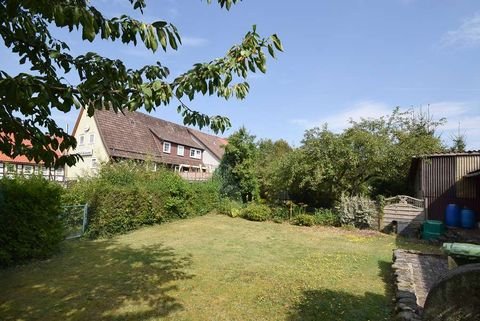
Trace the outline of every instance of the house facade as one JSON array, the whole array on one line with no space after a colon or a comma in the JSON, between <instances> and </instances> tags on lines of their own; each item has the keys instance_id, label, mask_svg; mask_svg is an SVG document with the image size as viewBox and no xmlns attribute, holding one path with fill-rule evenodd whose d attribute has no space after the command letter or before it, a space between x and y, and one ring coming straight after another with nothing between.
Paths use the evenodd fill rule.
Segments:
<instances>
[{"instance_id":1,"label":"house facade","mask_svg":"<svg viewBox=\"0 0 480 321\"><path fill-rule=\"evenodd\" d=\"M425 200L425 206L428 219L444 220L445 210L448 204L456 204L462 207L467 207L474 210L477 216L477 222L480 218L480 151L471 151L462 153L450 153L426 155L414 158L411 165L410 174L414 195L418 198Z\"/></svg>"},{"instance_id":2,"label":"house facade","mask_svg":"<svg viewBox=\"0 0 480 321\"><path fill-rule=\"evenodd\" d=\"M95 175L100 164L115 160L127 159L131 160L148 161L156 166L160 164L178 172L187 179L203 179L209 177L218 166L223 154L223 146L227 143L226 139L204 133L199 131L138 112L131 112L117 113L105 110L96 111L93 117L88 117L87 112L81 109L72 134L77 139L77 148L70 153L79 153L83 159L74 166L67 169L67 177L70 181L81 177Z\"/></svg>"},{"instance_id":3,"label":"house facade","mask_svg":"<svg viewBox=\"0 0 480 321\"><path fill-rule=\"evenodd\" d=\"M19 156L12 158L0 152L0 179L7 177L13 178L16 175L21 175L27 177L34 175L42 175L45 179L53 181L61 182L65 182L65 168L63 167L56 168L58 169L46 167L42 164L35 163L33 160L28 160L27 156Z\"/></svg>"}]
</instances>

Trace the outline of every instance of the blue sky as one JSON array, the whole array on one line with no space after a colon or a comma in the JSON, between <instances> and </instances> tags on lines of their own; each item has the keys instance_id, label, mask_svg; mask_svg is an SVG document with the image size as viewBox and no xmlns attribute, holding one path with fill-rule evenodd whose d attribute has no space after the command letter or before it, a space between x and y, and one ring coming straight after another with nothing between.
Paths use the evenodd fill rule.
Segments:
<instances>
[{"instance_id":1,"label":"blue sky","mask_svg":"<svg viewBox=\"0 0 480 321\"><path fill-rule=\"evenodd\" d=\"M190 103L191 107L208 113L225 115L231 118L233 127L225 136L243 124L259 138L285 139L298 147L306 129L328 123L331 129L338 131L347 126L349 118L376 117L390 113L395 106L429 109L435 118L446 117L449 122L439 130L443 139L449 144L460 123L461 131L467 138L467 148L480 150L480 3L476 0L349 0L311 1L245 0L227 12L203 1L158 0L149 2L143 17L145 21L165 20L175 23L183 37L183 46L177 51L150 53L140 45L136 47L102 41L82 42L79 34L56 33L59 37L70 41L73 54L95 51L107 56L123 59L129 67L138 67L158 61L170 67L173 76L183 72L194 63L206 61L221 56L255 24L262 35L279 34L286 50L275 60L270 58L266 75L257 74L250 76L251 91L247 99L240 101L234 99L227 101L213 97L201 97ZM128 0L96 0L92 3L98 6L108 17L131 12ZM2 68L14 73L19 71L17 59L2 48L0 52ZM181 123L173 105L153 112L155 116ZM71 129L76 117L76 112L65 115L54 113L60 124L69 123Z\"/></svg>"}]
</instances>

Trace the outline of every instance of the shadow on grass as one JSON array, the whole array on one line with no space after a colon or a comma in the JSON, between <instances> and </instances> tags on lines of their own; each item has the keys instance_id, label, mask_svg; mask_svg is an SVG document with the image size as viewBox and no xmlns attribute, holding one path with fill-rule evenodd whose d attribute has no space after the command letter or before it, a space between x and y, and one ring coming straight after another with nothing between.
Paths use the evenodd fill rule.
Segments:
<instances>
[{"instance_id":1,"label":"shadow on grass","mask_svg":"<svg viewBox=\"0 0 480 321\"><path fill-rule=\"evenodd\" d=\"M191 257L178 257L172 249L159 244L137 248L117 244L112 241L102 241L96 242L80 241L75 244L67 246L65 253L45 262L36 263L8 271L4 271L9 280L0 281L0 320L143 320L153 317L161 317L184 308L170 292L177 289L175 281L194 277L182 271L191 264Z\"/></svg>"},{"instance_id":2,"label":"shadow on grass","mask_svg":"<svg viewBox=\"0 0 480 321\"><path fill-rule=\"evenodd\" d=\"M298 304L293 307L289 314L288 321L303 321L326 320L332 321L373 320L391 320L393 306L391 301L393 291L391 263L383 261L379 261L379 274L385 282L385 289L386 295L382 295L366 292L362 295L356 295L343 291L338 291L329 289L325 289L304 291L303 296ZM357 281L362 283L362 280Z\"/></svg>"},{"instance_id":3,"label":"shadow on grass","mask_svg":"<svg viewBox=\"0 0 480 321\"><path fill-rule=\"evenodd\" d=\"M320 290L312 290L303 292L303 298L299 304L294 307L287 320L290 321L303 321L326 320L332 321L373 320L390 320L390 308L386 306L386 300L385 296L380 295L367 292L362 296L355 295L342 291L336 291L325 289Z\"/></svg>"},{"instance_id":4,"label":"shadow on grass","mask_svg":"<svg viewBox=\"0 0 480 321\"><path fill-rule=\"evenodd\" d=\"M394 300L395 290L394 277L392 265L394 263L390 262L382 261L378 261L379 275L382 279L385 285L385 293L386 297L390 300ZM391 308L393 309L393 304L391 304Z\"/></svg>"}]
</instances>

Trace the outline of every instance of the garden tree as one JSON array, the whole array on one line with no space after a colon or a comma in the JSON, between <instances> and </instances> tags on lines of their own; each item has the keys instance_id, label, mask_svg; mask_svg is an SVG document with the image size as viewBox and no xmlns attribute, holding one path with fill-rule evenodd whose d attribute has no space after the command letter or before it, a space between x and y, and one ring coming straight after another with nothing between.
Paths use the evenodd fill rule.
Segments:
<instances>
[{"instance_id":1,"label":"garden tree","mask_svg":"<svg viewBox=\"0 0 480 321\"><path fill-rule=\"evenodd\" d=\"M377 134L388 139L383 147L384 161L381 166L381 174L371 180L371 194L387 196L401 194L406 194L409 192L408 179L409 170L411 163L412 157L441 152L446 150L437 132L438 128L446 122L446 118L441 118L437 121L428 112L409 110L402 112L397 106L390 116L374 119L363 119L359 122L352 122L352 129L357 130L363 130Z\"/></svg>"},{"instance_id":2,"label":"garden tree","mask_svg":"<svg viewBox=\"0 0 480 321\"><path fill-rule=\"evenodd\" d=\"M381 151L382 145L374 135L365 131L346 131L340 134L333 133L325 126L321 128L314 128L306 132L297 156L292 158L296 163L291 164L293 169L290 180L297 182L299 190L293 186L289 188L291 196L297 200L315 206L330 207L338 200L342 193L346 193L350 195L355 195L368 193L369 185L369 180L377 175L382 156Z\"/></svg>"},{"instance_id":3,"label":"garden tree","mask_svg":"<svg viewBox=\"0 0 480 321\"><path fill-rule=\"evenodd\" d=\"M450 147L450 151L455 152L465 152L466 150L466 140L465 135L458 133L452 137L453 144L451 148Z\"/></svg>"},{"instance_id":4,"label":"garden tree","mask_svg":"<svg viewBox=\"0 0 480 321\"><path fill-rule=\"evenodd\" d=\"M149 112L160 106L175 103L187 125L208 126L216 132L225 130L230 124L228 118L220 116L210 116L191 109L184 100L193 100L196 94L213 95L227 99L233 96L242 100L250 90L246 80L248 72L266 71L266 52L274 57L277 50L282 50L282 46L276 34L264 39L256 31L256 27L246 34L241 43L230 48L224 57L204 63L199 63L172 80L168 80L169 69L158 61L156 65L147 65L137 70L128 68L122 61L105 57L93 52L74 57L70 52L68 42L53 38L51 28L66 28L71 32L75 29L80 30L82 40L92 42L95 38L121 42L127 45L136 45L140 42L151 51L177 49L181 44L181 37L176 27L165 21L143 22L126 15L108 18L87 0L0 0L0 34L6 47L19 57L19 63L30 65L30 72L11 75L0 69L0 133L0 151L10 156L25 155L31 160L57 166L64 164L72 165L79 159L79 155L65 155L58 157L54 150L58 149L63 152L76 146L75 139L58 126L51 116L53 111L69 112L73 108L85 108L90 117L98 109L128 110L132 111L144 107ZM128 0L134 8L142 13L146 7L146 0ZM240 0L216 0L221 7L228 9ZM78 75L78 83L72 84L66 80L65 75ZM25 140L32 141L30 146Z\"/></svg>"},{"instance_id":5,"label":"garden tree","mask_svg":"<svg viewBox=\"0 0 480 321\"><path fill-rule=\"evenodd\" d=\"M423 113L401 112L397 107L390 116L373 119L362 119L358 122L351 122L351 126L340 133L334 133L325 126L321 128L314 128L306 131L301 146L276 163L277 168L271 172L269 185L288 190L290 196L294 201L306 203L312 206L331 207L343 195L365 195L373 197L377 195L391 195L408 193L408 175L412 157L445 150L435 130L446 120L435 121L428 115Z\"/></svg>"},{"instance_id":6,"label":"garden tree","mask_svg":"<svg viewBox=\"0 0 480 321\"><path fill-rule=\"evenodd\" d=\"M255 165L257 158L257 150L254 142L255 136L249 134L245 127L241 127L240 129L231 135L228 139L228 143L225 147L225 151L217 171L221 181L221 193L234 199L240 199L245 203L249 202L258 197L258 190L259 188L255 170Z\"/></svg>"},{"instance_id":7,"label":"garden tree","mask_svg":"<svg viewBox=\"0 0 480 321\"><path fill-rule=\"evenodd\" d=\"M258 177L260 196L263 198L271 201L278 197L278 193L283 192L278 190L278 185L272 183L271 177L276 174L278 163L282 161L285 156L292 152L292 149L286 141L282 139L273 142L271 139L262 139L257 144L258 154L256 164L256 176Z\"/></svg>"}]
</instances>

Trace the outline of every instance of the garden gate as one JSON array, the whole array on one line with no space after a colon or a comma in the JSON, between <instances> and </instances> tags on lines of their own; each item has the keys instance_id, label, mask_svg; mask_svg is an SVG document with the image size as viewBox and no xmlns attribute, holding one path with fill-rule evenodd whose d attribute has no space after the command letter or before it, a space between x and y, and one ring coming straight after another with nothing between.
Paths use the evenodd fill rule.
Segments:
<instances>
[{"instance_id":1,"label":"garden gate","mask_svg":"<svg viewBox=\"0 0 480 321\"><path fill-rule=\"evenodd\" d=\"M397 196L385 199L385 204L383 213L383 218L381 226L382 230L394 229L397 233L402 234L410 235L417 232L424 221L425 221L426 217L425 201L408 196L402 195Z\"/></svg>"},{"instance_id":2,"label":"garden gate","mask_svg":"<svg viewBox=\"0 0 480 321\"><path fill-rule=\"evenodd\" d=\"M81 237L84 233L87 225L88 213L88 204L81 204L79 205L75 205L63 206L62 218L65 225L66 235L66 239L69 239Z\"/></svg>"}]
</instances>

